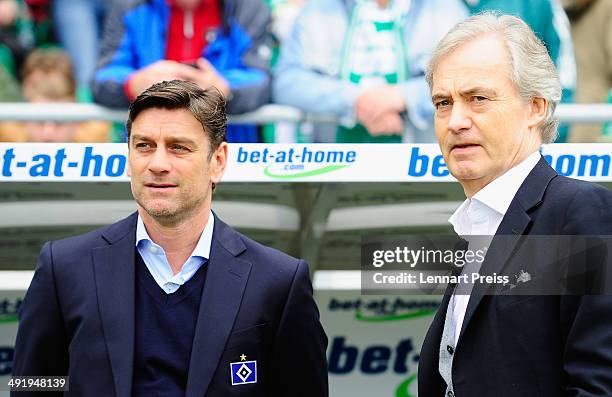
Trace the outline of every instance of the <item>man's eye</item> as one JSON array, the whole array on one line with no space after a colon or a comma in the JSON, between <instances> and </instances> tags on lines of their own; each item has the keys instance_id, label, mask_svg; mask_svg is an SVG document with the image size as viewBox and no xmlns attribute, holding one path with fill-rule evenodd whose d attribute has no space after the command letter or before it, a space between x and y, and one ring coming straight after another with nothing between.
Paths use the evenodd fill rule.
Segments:
<instances>
[{"instance_id":1,"label":"man's eye","mask_svg":"<svg viewBox=\"0 0 612 397\"><path fill-rule=\"evenodd\" d=\"M171 146L171 148L172 150L180 152L186 152L190 150L186 147L181 145L175 145L177 144Z\"/></svg>"},{"instance_id":2,"label":"man's eye","mask_svg":"<svg viewBox=\"0 0 612 397\"><path fill-rule=\"evenodd\" d=\"M487 100L488 100L488 98L483 96L474 96L473 98L475 102L483 102Z\"/></svg>"},{"instance_id":3,"label":"man's eye","mask_svg":"<svg viewBox=\"0 0 612 397\"><path fill-rule=\"evenodd\" d=\"M136 143L135 147L138 149L142 149L145 150L150 148L152 146L149 143L141 142L137 143Z\"/></svg>"},{"instance_id":4,"label":"man's eye","mask_svg":"<svg viewBox=\"0 0 612 397\"><path fill-rule=\"evenodd\" d=\"M435 108L438 109L442 109L449 106L450 105L450 101L446 100L440 100L442 101L437 101L434 105Z\"/></svg>"}]
</instances>

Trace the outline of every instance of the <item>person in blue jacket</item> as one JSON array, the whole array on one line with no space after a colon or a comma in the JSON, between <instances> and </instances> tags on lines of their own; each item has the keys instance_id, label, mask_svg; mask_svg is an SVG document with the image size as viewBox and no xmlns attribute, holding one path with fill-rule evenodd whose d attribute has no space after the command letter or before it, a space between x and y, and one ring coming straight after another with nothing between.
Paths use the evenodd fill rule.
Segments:
<instances>
[{"instance_id":1,"label":"person in blue jacket","mask_svg":"<svg viewBox=\"0 0 612 397\"><path fill-rule=\"evenodd\" d=\"M268 31L270 16L269 8L261 0L132 0L115 4L109 17L101 46L100 60L93 82L93 95L96 102L109 107L127 107L133 99L151 85L160 81L178 79L192 81L204 89L214 86L222 92L228 101L227 110L231 115L252 111L269 102L270 94L269 64L271 37ZM235 126L228 127L228 142L256 142L258 138L255 126Z\"/></svg>"}]
</instances>

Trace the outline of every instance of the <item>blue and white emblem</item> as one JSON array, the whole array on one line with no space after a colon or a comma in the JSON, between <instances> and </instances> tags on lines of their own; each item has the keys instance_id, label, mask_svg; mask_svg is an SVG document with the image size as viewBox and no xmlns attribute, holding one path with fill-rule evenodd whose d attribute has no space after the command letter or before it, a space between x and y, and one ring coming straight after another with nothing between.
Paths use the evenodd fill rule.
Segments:
<instances>
[{"instance_id":1,"label":"blue and white emblem","mask_svg":"<svg viewBox=\"0 0 612 397\"><path fill-rule=\"evenodd\" d=\"M257 383L257 364L256 360L246 361L246 357L243 353L240 357L242 361L234 362L230 363L231 383L233 385L241 385L246 384Z\"/></svg>"}]
</instances>

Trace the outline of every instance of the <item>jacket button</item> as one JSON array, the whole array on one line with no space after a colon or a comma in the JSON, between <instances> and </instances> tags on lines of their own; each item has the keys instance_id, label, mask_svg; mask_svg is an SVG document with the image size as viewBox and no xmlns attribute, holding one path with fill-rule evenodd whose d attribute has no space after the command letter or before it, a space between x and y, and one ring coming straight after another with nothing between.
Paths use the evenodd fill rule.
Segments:
<instances>
[{"instance_id":1,"label":"jacket button","mask_svg":"<svg viewBox=\"0 0 612 397\"><path fill-rule=\"evenodd\" d=\"M453 355L454 354L454 350L452 346L451 345L447 345L447 350L450 355Z\"/></svg>"},{"instance_id":2,"label":"jacket button","mask_svg":"<svg viewBox=\"0 0 612 397\"><path fill-rule=\"evenodd\" d=\"M454 397L454 394L452 390L450 391L448 391L447 394L448 397Z\"/></svg>"}]
</instances>

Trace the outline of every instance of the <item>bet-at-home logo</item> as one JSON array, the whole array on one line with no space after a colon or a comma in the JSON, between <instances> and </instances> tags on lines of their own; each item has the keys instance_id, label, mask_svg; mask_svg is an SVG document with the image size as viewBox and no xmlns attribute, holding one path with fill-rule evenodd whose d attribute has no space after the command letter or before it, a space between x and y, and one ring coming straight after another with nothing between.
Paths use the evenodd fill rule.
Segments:
<instances>
[{"instance_id":1,"label":"bet-at-home logo","mask_svg":"<svg viewBox=\"0 0 612 397\"><path fill-rule=\"evenodd\" d=\"M19 309L22 303L22 298L14 299L8 299L0 299L0 324L4 323L17 322L18 318Z\"/></svg>"},{"instance_id":2,"label":"bet-at-home logo","mask_svg":"<svg viewBox=\"0 0 612 397\"><path fill-rule=\"evenodd\" d=\"M353 312L356 320L363 322L383 322L405 320L434 315L440 304L440 300L422 300L404 299L398 297L394 299L385 298L364 300L360 298L352 299L341 299L331 298L327 309L331 312Z\"/></svg>"},{"instance_id":3,"label":"bet-at-home logo","mask_svg":"<svg viewBox=\"0 0 612 397\"><path fill-rule=\"evenodd\" d=\"M240 164L266 164L264 171L265 175L274 179L303 179L340 170L352 165L356 160L357 156L355 150L343 150L315 149L304 146L297 148L290 148L286 150L276 150L270 147L257 150L248 150L244 147L239 147L236 160Z\"/></svg>"},{"instance_id":4,"label":"bet-at-home logo","mask_svg":"<svg viewBox=\"0 0 612 397\"><path fill-rule=\"evenodd\" d=\"M381 374L391 371L399 375L408 376L396 386L395 397L415 397L410 393L411 385L416 381L419 356L415 349L412 338L401 339L396 346L390 346L380 343L362 348L347 343L347 336L337 336L331 341L329 355L328 370L330 374L345 375L357 371L367 375L374 375Z\"/></svg>"},{"instance_id":5,"label":"bet-at-home logo","mask_svg":"<svg viewBox=\"0 0 612 397\"><path fill-rule=\"evenodd\" d=\"M414 397L410 390L415 390L419 355L412 338L404 338L392 346L382 343L373 344L362 348L349 342L347 336L335 336L330 343L328 368L330 374L344 375L357 371L367 375L373 375L387 373L391 371L398 375L405 375L404 379L396 386L395 397ZM433 316L440 304L440 300L424 300L404 299L400 297L388 298L364 299L360 298L344 299L331 298L328 307L329 312L351 312L357 322L378 323L402 321L402 324L413 319Z\"/></svg>"}]
</instances>

